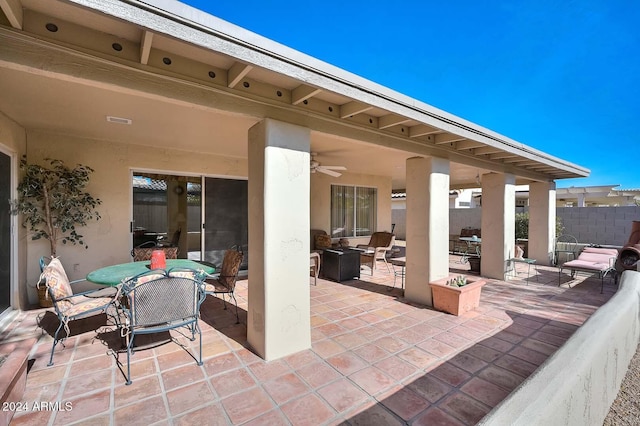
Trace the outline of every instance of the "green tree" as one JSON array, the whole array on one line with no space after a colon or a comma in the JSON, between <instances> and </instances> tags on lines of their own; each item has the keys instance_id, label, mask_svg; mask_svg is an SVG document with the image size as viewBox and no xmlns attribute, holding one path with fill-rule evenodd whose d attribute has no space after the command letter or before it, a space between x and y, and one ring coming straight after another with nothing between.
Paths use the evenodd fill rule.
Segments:
<instances>
[{"instance_id":1,"label":"green tree","mask_svg":"<svg viewBox=\"0 0 640 426\"><path fill-rule=\"evenodd\" d=\"M102 201L85 192L85 188L89 181L90 175L94 170L87 166L78 165L74 168L69 168L60 160L45 159L51 164L49 168L33 164L27 164L26 158L22 157L20 168L24 174L18 186L18 199L11 202L11 214L23 214L22 226L29 229L33 241L43 238L50 240L50 256L56 256L57 242L83 245L88 248L83 239L83 235L79 234L76 228L86 226L88 221L94 219L99 220L100 216L96 208Z\"/></svg>"}]
</instances>

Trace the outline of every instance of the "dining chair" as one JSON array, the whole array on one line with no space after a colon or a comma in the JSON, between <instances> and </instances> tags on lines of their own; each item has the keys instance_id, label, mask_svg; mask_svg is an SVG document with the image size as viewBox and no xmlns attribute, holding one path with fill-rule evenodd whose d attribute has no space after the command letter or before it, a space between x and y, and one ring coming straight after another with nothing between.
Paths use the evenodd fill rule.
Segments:
<instances>
[{"instance_id":1,"label":"dining chair","mask_svg":"<svg viewBox=\"0 0 640 426\"><path fill-rule=\"evenodd\" d=\"M232 297L236 307L236 324L239 324L238 304L234 292L239 271L244 255L241 251L234 248L226 250L220 270L220 274L214 274L205 279L205 290L206 294L216 295L221 294L225 311L227 309L226 304L225 295L229 295L229 303Z\"/></svg>"},{"instance_id":2,"label":"dining chair","mask_svg":"<svg viewBox=\"0 0 640 426\"><path fill-rule=\"evenodd\" d=\"M126 301L123 311L125 319L121 334L126 338L127 360L126 385L132 384L130 363L131 357L134 353L134 342L137 335L163 332L185 327L191 334L190 340L194 341L197 332L199 339L199 353L198 358L194 357L198 366L202 366L202 335L198 323L200 307L205 298L203 280L205 275L202 271L170 269L172 270L150 270L123 282L122 291Z\"/></svg>"},{"instance_id":3,"label":"dining chair","mask_svg":"<svg viewBox=\"0 0 640 426\"><path fill-rule=\"evenodd\" d=\"M46 285L47 292L59 321L59 324L55 332L48 366L53 365L53 358L56 345L60 343L64 346L64 340L70 335L69 322L90 317L104 313L112 317L117 325L119 325L117 309L121 289L119 285L108 291L101 289L87 291L74 294L70 284L85 281L81 280L70 282L62 264L58 258L52 257L50 262L44 266L37 286ZM64 337L58 337L62 328L66 329Z\"/></svg>"}]
</instances>

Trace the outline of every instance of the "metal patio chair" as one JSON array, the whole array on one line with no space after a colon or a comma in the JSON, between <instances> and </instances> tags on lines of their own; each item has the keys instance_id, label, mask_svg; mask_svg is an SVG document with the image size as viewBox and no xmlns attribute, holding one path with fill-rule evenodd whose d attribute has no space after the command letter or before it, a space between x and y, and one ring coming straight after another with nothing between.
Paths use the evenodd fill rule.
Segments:
<instances>
[{"instance_id":1,"label":"metal patio chair","mask_svg":"<svg viewBox=\"0 0 640 426\"><path fill-rule=\"evenodd\" d=\"M125 319L122 334L126 339L127 359L127 385L132 383L131 378L130 359L134 351L133 347L136 336L142 334L160 333L184 327L191 332L190 340L194 342L196 333L199 337L199 354L196 360L198 366L202 365L202 337L198 322L200 307L205 298L203 279L205 274L201 271L172 269L168 271L162 270L151 270L125 281L122 285L122 292L126 299L126 305L123 309Z\"/></svg>"},{"instance_id":2,"label":"metal patio chair","mask_svg":"<svg viewBox=\"0 0 640 426\"><path fill-rule=\"evenodd\" d=\"M560 262L560 256L563 255L567 261L576 259L576 255L578 243L577 238L571 235L565 234L557 237L554 250L554 265L558 265ZM568 257L571 256L571 259Z\"/></svg>"},{"instance_id":3,"label":"metal patio chair","mask_svg":"<svg viewBox=\"0 0 640 426\"><path fill-rule=\"evenodd\" d=\"M42 260L41 267L43 268L38 285L46 285L47 295L51 300L56 314L59 320L59 324L55 332L48 366L53 365L53 358L56 345L60 343L64 346L64 340L70 335L69 322L105 313L111 316L118 326L118 315L116 310L120 294L120 286L113 288L92 290L74 294L70 285L84 280L70 282L62 265L58 258L54 257L46 266ZM66 335L60 339L59 334L63 327ZM113 308L112 313L108 312L109 308Z\"/></svg>"},{"instance_id":4,"label":"metal patio chair","mask_svg":"<svg viewBox=\"0 0 640 426\"><path fill-rule=\"evenodd\" d=\"M236 308L236 324L239 324L238 304L234 293L239 271L244 255L241 251L232 248L227 250L225 253L222 265L219 274L215 274L205 279L205 290L206 294L217 295L221 293L225 311L227 309L226 305L225 294L229 295L229 301L233 298Z\"/></svg>"}]
</instances>

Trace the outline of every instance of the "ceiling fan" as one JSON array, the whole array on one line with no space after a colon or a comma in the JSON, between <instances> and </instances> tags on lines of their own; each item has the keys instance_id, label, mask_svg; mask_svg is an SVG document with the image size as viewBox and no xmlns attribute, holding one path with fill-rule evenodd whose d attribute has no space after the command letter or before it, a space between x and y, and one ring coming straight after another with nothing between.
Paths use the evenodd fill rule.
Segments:
<instances>
[{"instance_id":1,"label":"ceiling fan","mask_svg":"<svg viewBox=\"0 0 640 426\"><path fill-rule=\"evenodd\" d=\"M312 174L317 172L326 174L333 177L340 177L342 173L340 173L335 170L346 170L346 167L342 166L324 166L319 163L314 157L318 154L312 151L311 155L310 170Z\"/></svg>"}]
</instances>

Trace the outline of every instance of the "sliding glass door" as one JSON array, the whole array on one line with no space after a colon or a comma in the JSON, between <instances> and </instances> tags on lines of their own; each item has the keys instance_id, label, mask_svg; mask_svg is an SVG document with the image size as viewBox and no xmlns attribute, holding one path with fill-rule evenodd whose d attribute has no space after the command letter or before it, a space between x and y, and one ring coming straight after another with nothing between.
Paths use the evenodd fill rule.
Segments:
<instances>
[{"instance_id":1,"label":"sliding glass door","mask_svg":"<svg viewBox=\"0 0 640 426\"><path fill-rule=\"evenodd\" d=\"M151 247L155 245L178 247L178 257L198 260L202 258L201 248L202 200L201 177L171 175L155 173L134 172L133 179L133 221L131 229L133 236L133 247Z\"/></svg>"},{"instance_id":2,"label":"sliding glass door","mask_svg":"<svg viewBox=\"0 0 640 426\"><path fill-rule=\"evenodd\" d=\"M207 261L217 266L221 265L226 250L232 247L239 247L245 254L240 270L248 270L248 186L246 180L192 177L145 172L133 172L133 221L131 228L134 248L139 246L148 247L159 244L179 247L178 257ZM204 180L204 193L202 188Z\"/></svg>"},{"instance_id":3,"label":"sliding glass door","mask_svg":"<svg viewBox=\"0 0 640 426\"><path fill-rule=\"evenodd\" d=\"M240 180L216 178L205 178L205 191L204 250L204 260L220 266L226 250L234 246L240 247L244 253L244 259L240 270L247 270L248 260L248 187L246 180Z\"/></svg>"},{"instance_id":4,"label":"sliding glass door","mask_svg":"<svg viewBox=\"0 0 640 426\"><path fill-rule=\"evenodd\" d=\"M1 152L0 153L0 202L2 206L0 209L0 314L10 307L11 285L11 246L12 242L11 233L11 216L9 210L8 200L11 199L11 157Z\"/></svg>"}]
</instances>

